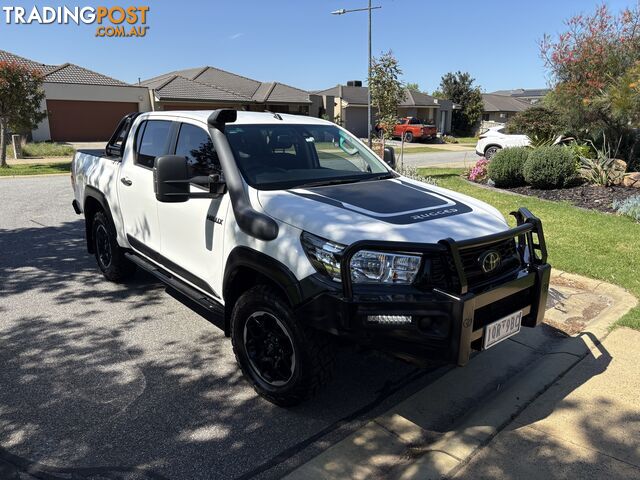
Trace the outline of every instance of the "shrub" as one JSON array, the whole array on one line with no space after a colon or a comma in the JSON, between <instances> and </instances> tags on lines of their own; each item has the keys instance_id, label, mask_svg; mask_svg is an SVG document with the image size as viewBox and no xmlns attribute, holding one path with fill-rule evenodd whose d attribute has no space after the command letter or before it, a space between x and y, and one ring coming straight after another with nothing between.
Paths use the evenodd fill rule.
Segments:
<instances>
[{"instance_id":1,"label":"shrub","mask_svg":"<svg viewBox=\"0 0 640 480\"><path fill-rule=\"evenodd\" d=\"M420 174L416 168L412 166L408 165L402 165L395 169L397 172L406 177L425 183L432 185L437 186L437 183L435 179L431 177L426 177Z\"/></svg>"},{"instance_id":2,"label":"shrub","mask_svg":"<svg viewBox=\"0 0 640 480\"><path fill-rule=\"evenodd\" d=\"M593 159L581 157L579 172L580 176L590 184L606 187L612 185L622 183L626 169L626 163L616 159L604 157L600 157Z\"/></svg>"},{"instance_id":3,"label":"shrub","mask_svg":"<svg viewBox=\"0 0 640 480\"><path fill-rule=\"evenodd\" d=\"M442 137L445 143L454 144L455 144L459 143L458 139L452 136L448 135L445 135Z\"/></svg>"},{"instance_id":4,"label":"shrub","mask_svg":"<svg viewBox=\"0 0 640 480\"><path fill-rule=\"evenodd\" d=\"M619 214L628 216L639 222L640 222L640 195L635 195L637 196L630 197L622 201L616 201L613 203L613 207Z\"/></svg>"},{"instance_id":5,"label":"shrub","mask_svg":"<svg viewBox=\"0 0 640 480\"><path fill-rule=\"evenodd\" d=\"M533 187L541 189L561 188L567 186L575 180L577 172L576 164L573 154L570 149L558 146L552 146L550 147L541 147L530 152L529 156L524 165L523 172L525 181Z\"/></svg>"},{"instance_id":6,"label":"shrub","mask_svg":"<svg viewBox=\"0 0 640 480\"><path fill-rule=\"evenodd\" d=\"M480 182L486 179L487 173L487 168L489 161L483 157L477 161L475 165L466 173L467 178L472 181L476 182Z\"/></svg>"},{"instance_id":7,"label":"shrub","mask_svg":"<svg viewBox=\"0 0 640 480\"><path fill-rule=\"evenodd\" d=\"M521 186L525 184L523 173L523 168L531 150L529 147L516 147L499 150L488 164L488 177L495 183L496 187L503 188L509 188Z\"/></svg>"}]
</instances>

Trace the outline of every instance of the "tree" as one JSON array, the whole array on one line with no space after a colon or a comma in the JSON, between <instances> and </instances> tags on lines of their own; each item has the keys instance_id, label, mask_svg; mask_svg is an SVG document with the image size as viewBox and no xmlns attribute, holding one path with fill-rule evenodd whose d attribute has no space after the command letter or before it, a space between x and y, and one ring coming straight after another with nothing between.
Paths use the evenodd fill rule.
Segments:
<instances>
[{"instance_id":1,"label":"tree","mask_svg":"<svg viewBox=\"0 0 640 480\"><path fill-rule=\"evenodd\" d=\"M45 97L42 88L42 75L38 72L13 62L0 62L0 167L7 168L6 158L9 129L22 132L30 130L36 127L38 123L46 117L46 113L41 111L41 103Z\"/></svg>"},{"instance_id":2,"label":"tree","mask_svg":"<svg viewBox=\"0 0 640 480\"><path fill-rule=\"evenodd\" d=\"M483 111L483 102L481 92L479 87L474 86L475 79L471 77L469 73L459 71L455 73L449 72L442 77L438 93L457 104L460 105L460 109L454 110L452 116L452 129L458 133L469 134L480 119Z\"/></svg>"},{"instance_id":3,"label":"tree","mask_svg":"<svg viewBox=\"0 0 640 480\"><path fill-rule=\"evenodd\" d=\"M560 114L549 108L543 105L536 105L518 113L507 122L507 129L509 133L519 133L528 135L533 140L542 141L546 141L554 139L565 132L565 128Z\"/></svg>"},{"instance_id":4,"label":"tree","mask_svg":"<svg viewBox=\"0 0 640 480\"><path fill-rule=\"evenodd\" d=\"M399 105L405 98L405 91L399 78L402 73L397 61L391 50L378 57L373 59L371 75L369 87L371 91L372 106L376 108L377 112L377 120L380 124L392 126L397 122L397 109ZM386 128L382 130L385 138L390 138L393 128Z\"/></svg>"},{"instance_id":5,"label":"tree","mask_svg":"<svg viewBox=\"0 0 640 480\"><path fill-rule=\"evenodd\" d=\"M421 91L418 83L414 82L410 82L405 85L407 90L416 91L420 92Z\"/></svg>"},{"instance_id":6,"label":"tree","mask_svg":"<svg viewBox=\"0 0 640 480\"><path fill-rule=\"evenodd\" d=\"M620 145L620 151L630 163L636 158L635 149L638 137L631 127L637 126L639 105L634 98L637 84L634 80L634 69L640 60L640 7L627 8L616 14L612 14L606 5L600 5L591 15L577 15L566 21L566 30L555 37L546 34L540 43L541 55L550 74L553 90L548 96L548 105L561 114L568 130L574 135L600 143L606 140L615 145Z\"/></svg>"}]
</instances>

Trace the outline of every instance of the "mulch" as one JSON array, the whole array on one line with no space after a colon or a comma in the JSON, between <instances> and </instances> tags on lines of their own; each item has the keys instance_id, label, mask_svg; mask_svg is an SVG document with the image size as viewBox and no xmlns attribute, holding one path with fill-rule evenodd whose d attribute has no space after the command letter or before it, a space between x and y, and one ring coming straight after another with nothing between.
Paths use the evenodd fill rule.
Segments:
<instances>
[{"instance_id":1,"label":"mulch","mask_svg":"<svg viewBox=\"0 0 640 480\"><path fill-rule=\"evenodd\" d=\"M596 210L609 213L616 213L611 204L616 200L621 201L627 198L640 195L640 189L621 187L623 186L600 187L586 184L569 188L559 189L543 190L535 189L529 186L506 189L505 190L517 193L554 201L567 201L578 207Z\"/></svg>"}]
</instances>

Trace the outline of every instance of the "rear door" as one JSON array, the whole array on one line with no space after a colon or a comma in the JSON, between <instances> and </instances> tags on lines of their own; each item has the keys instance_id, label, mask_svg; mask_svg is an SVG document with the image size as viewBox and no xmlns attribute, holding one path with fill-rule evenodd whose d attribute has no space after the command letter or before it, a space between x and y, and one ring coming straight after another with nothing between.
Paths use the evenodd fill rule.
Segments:
<instances>
[{"instance_id":1,"label":"rear door","mask_svg":"<svg viewBox=\"0 0 640 480\"><path fill-rule=\"evenodd\" d=\"M223 227L229 203L229 196L225 195L216 199L194 198L182 203L158 203L158 213L162 243L162 255L167 261L167 266L176 274L200 289L215 296L220 296L221 288ZM190 177L214 174L222 174L220 163L209 134L204 124L186 120L176 124L177 136L171 148L171 154L186 157L188 164ZM191 192L208 192L207 188L191 184Z\"/></svg>"},{"instance_id":2,"label":"rear door","mask_svg":"<svg viewBox=\"0 0 640 480\"><path fill-rule=\"evenodd\" d=\"M133 145L126 149L118 182L119 204L122 211L125 233L130 245L136 250L148 257L156 260L161 248L161 236L158 218L157 201L155 197L153 179L153 165L156 157L167 154L175 133L175 126L171 120L144 118L134 124L133 128L135 133Z\"/></svg>"}]
</instances>

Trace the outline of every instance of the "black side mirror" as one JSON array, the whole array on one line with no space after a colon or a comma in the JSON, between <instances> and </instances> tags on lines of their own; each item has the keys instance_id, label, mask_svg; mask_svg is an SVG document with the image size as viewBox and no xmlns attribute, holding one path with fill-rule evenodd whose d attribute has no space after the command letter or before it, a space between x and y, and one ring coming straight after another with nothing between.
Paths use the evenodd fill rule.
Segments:
<instances>
[{"instance_id":1,"label":"black side mirror","mask_svg":"<svg viewBox=\"0 0 640 480\"><path fill-rule=\"evenodd\" d=\"M188 174L187 161L185 157L170 155L156 157L154 165L154 189L157 200L161 202L174 203L187 201L189 198L190 187Z\"/></svg>"},{"instance_id":2,"label":"black side mirror","mask_svg":"<svg viewBox=\"0 0 640 480\"><path fill-rule=\"evenodd\" d=\"M384 155L383 159L385 163L387 163L393 170L396 167L395 152L393 147L385 147L384 150Z\"/></svg>"}]
</instances>

